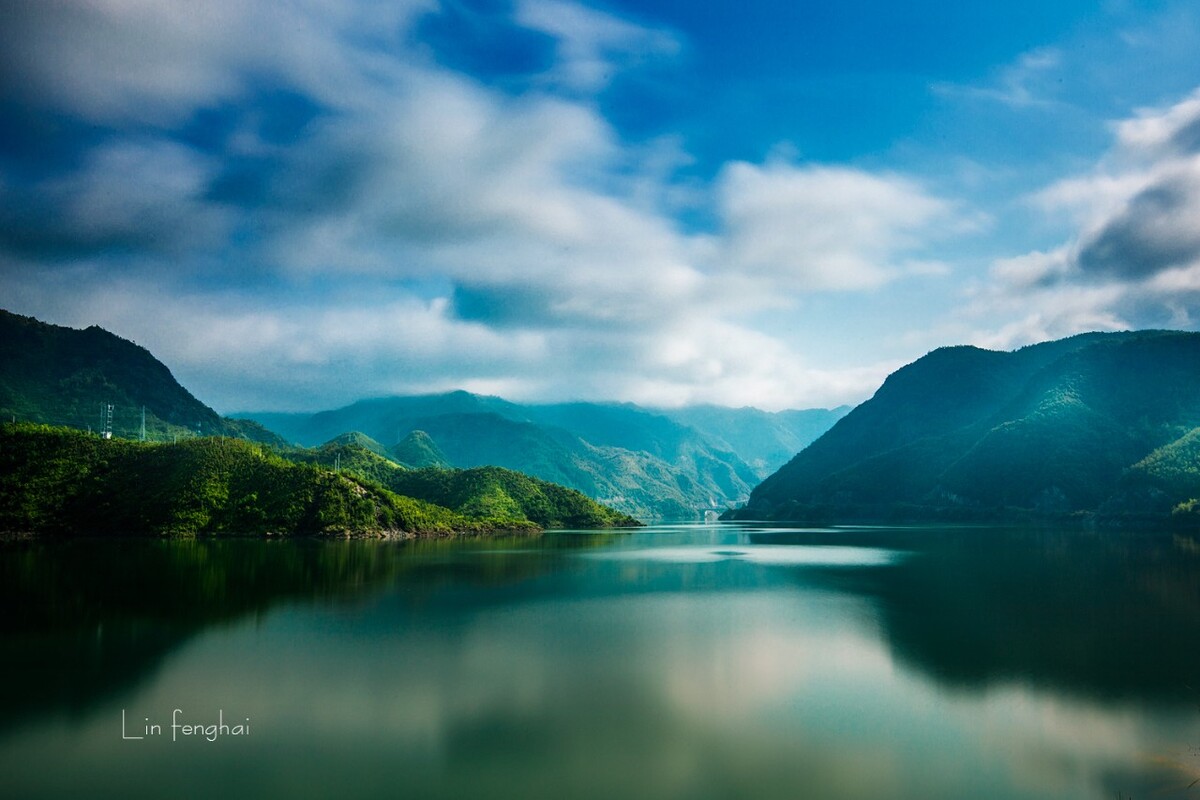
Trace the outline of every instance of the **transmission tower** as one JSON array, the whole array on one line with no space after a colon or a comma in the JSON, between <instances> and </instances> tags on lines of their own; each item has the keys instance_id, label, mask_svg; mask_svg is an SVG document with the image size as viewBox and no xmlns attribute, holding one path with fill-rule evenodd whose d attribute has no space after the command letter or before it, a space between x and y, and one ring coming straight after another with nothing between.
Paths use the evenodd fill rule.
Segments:
<instances>
[{"instance_id":1,"label":"transmission tower","mask_svg":"<svg viewBox=\"0 0 1200 800\"><path fill-rule=\"evenodd\" d=\"M113 412L114 406L111 404L101 404L101 418L102 422L101 429L101 437L104 439L112 439L112 430Z\"/></svg>"}]
</instances>

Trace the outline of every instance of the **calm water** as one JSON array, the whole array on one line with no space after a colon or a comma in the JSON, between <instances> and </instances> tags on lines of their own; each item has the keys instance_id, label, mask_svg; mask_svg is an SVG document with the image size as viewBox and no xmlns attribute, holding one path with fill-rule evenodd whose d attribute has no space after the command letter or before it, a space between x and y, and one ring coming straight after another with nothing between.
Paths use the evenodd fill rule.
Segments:
<instances>
[{"instance_id":1,"label":"calm water","mask_svg":"<svg viewBox=\"0 0 1200 800\"><path fill-rule=\"evenodd\" d=\"M0 547L0 794L13 797L789 798L1200 798L1200 768L1200 660L1200 542L1182 536L980 529L807 529L700 525L650 528L636 533L552 533L521 539L418 542L133 542L10 543ZM220 714L228 725L249 724L249 734L186 735L170 724L213 725Z\"/></svg>"}]
</instances>

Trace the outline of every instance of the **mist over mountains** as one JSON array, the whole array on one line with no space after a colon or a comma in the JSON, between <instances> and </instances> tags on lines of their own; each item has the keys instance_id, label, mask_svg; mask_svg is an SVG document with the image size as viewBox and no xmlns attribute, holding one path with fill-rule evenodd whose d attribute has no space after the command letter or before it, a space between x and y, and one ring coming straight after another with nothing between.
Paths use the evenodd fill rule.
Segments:
<instances>
[{"instance_id":1,"label":"mist over mountains","mask_svg":"<svg viewBox=\"0 0 1200 800\"><path fill-rule=\"evenodd\" d=\"M631 404L574 403L518 404L498 398L459 391L445 394L371 399L316 414L245 412L247 416L295 443L313 447L349 430L362 432L387 447L396 460L409 465L443 463L459 467L498 465L571 487L635 516L677 519L695 518L703 510L720 510L746 500L757 483L840 418L848 408L774 412L701 406L670 410L644 408Z\"/></svg>"},{"instance_id":2,"label":"mist over mountains","mask_svg":"<svg viewBox=\"0 0 1200 800\"><path fill-rule=\"evenodd\" d=\"M706 406L656 410L625 403L524 404L467 392L374 398L314 414L247 412L244 419L223 417L191 395L149 351L96 327L75 331L0 311L0 413L7 419L63 425L126 438L174 439L211 435L248 439L284 449L291 445L350 453L358 449L383 462L411 469L500 467L573 489L627 514L644 519L695 519L711 509L744 519L815 520L870 518L996 519L1017 517L1192 518L1200 506L1200 334L1166 331L1085 334L1001 353L968 346L940 348L890 375L873 397L857 407L774 412Z\"/></svg>"},{"instance_id":3,"label":"mist over mountains","mask_svg":"<svg viewBox=\"0 0 1200 800\"><path fill-rule=\"evenodd\" d=\"M0 413L5 419L59 425L127 438L159 441L213 435L247 439L279 447L295 443L309 448L329 443L364 448L383 458L408 467L469 468L496 465L574 489L636 517L661 519L696 519L706 510L721 510L747 500L753 487L849 409L767 412L746 408L695 407L669 411L646 409L628 404L574 403L529 406L460 391L446 394L364 400L344 408L312 414L254 413L243 419L222 416L181 387L168 368L146 349L95 326L80 331L5 312L0 312Z\"/></svg>"}]
</instances>

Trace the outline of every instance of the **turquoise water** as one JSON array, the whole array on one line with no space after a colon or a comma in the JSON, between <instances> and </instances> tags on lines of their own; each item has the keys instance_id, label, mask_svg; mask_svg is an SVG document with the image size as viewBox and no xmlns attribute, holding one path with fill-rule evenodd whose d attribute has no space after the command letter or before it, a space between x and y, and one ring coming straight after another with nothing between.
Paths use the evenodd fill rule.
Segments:
<instances>
[{"instance_id":1,"label":"turquoise water","mask_svg":"<svg viewBox=\"0 0 1200 800\"><path fill-rule=\"evenodd\" d=\"M1180 535L943 528L795 528L722 524L653 527L636 532L549 532L537 537L440 541L264 541L7 543L0 548L0 656L5 666L0 698L0 794L13 797L828 798L1200 798L1200 719L1200 547Z\"/></svg>"}]
</instances>

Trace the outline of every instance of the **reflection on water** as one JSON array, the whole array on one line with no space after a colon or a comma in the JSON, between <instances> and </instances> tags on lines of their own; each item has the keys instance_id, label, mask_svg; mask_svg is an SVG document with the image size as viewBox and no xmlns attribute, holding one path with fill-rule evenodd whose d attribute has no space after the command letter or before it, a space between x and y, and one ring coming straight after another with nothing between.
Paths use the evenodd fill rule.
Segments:
<instances>
[{"instance_id":1,"label":"reflection on water","mask_svg":"<svg viewBox=\"0 0 1200 800\"><path fill-rule=\"evenodd\" d=\"M1124 796L1197 797L1188 787L1200 771L1200 661L1200 549L1193 540L1164 535L973 529L803 529L712 525L654 528L634 533L551 532L539 537L401 542L252 541L11 543L0 547L0 653L7 677L0 689L0 773L15 797L101 796L478 797L1082 798ZM169 722L176 707L191 722L217 716L252 719L252 735L243 738L122 740L121 712L137 726Z\"/></svg>"}]
</instances>

